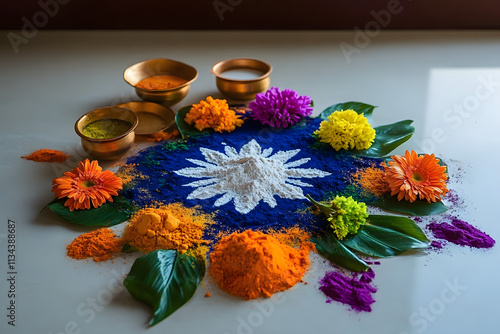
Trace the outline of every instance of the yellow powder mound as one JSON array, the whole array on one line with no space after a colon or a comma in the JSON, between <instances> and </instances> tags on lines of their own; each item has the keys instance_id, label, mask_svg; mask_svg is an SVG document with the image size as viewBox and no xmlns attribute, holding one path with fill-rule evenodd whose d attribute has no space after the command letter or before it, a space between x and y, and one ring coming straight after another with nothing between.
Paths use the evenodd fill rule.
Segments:
<instances>
[{"instance_id":1,"label":"yellow powder mound","mask_svg":"<svg viewBox=\"0 0 500 334\"><path fill-rule=\"evenodd\" d=\"M196 208L187 208L179 203L173 203L168 205L155 208L146 208L139 211L133 216L124 233L123 240L128 244L135 247L144 252L148 253L158 249L175 249L182 252L195 248L200 245L206 245L209 241L203 240L203 236L205 227L213 222L211 216L200 213Z\"/></svg>"}]
</instances>

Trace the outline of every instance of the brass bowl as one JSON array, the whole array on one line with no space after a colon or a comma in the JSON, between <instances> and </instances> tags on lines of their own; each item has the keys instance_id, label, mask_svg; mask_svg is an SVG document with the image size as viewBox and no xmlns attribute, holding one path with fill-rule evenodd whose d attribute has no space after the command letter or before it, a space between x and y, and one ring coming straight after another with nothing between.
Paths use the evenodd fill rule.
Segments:
<instances>
[{"instance_id":1,"label":"brass bowl","mask_svg":"<svg viewBox=\"0 0 500 334\"><path fill-rule=\"evenodd\" d=\"M75 131L81 138L81 143L85 151L94 157L100 160L115 160L126 154L133 144L135 139L134 129L138 126L138 119L136 115L133 111L123 108L113 107L104 107L89 112L80 117L75 124ZM124 133L116 137L107 139L96 139L83 135L82 131L87 124L102 119L118 119L126 121L133 125Z\"/></svg>"},{"instance_id":2,"label":"brass bowl","mask_svg":"<svg viewBox=\"0 0 500 334\"><path fill-rule=\"evenodd\" d=\"M235 58L221 61L212 66L211 72L216 76L216 84L220 92L229 97L238 100L251 100L255 98L256 94L266 91L269 87L270 83L270 75L272 71L272 66L268 63L257 59L241 58ZM245 79L232 78L224 76L224 73L233 70L251 71L261 75L253 78Z\"/></svg>"},{"instance_id":3,"label":"brass bowl","mask_svg":"<svg viewBox=\"0 0 500 334\"><path fill-rule=\"evenodd\" d=\"M136 135L150 135L157 132L165 130L175 122L175 113L169 108L156 103L144 101L136 102L134 101L115 105L115 107L124 108L133 111L136 115L138 119L138 124L134 131Z\"/></svg>"},{"instance_id":4,"label":"brass bowl","mask_svg":"<svg viewBox=\"0 0 500 334\"><path fill-rule=\"evenodd\" d=\"M138 96L144 100L161 103L162 105L169 106L173 105L181 101L188 93L190 88L190 84L195 81L198 75L197 70L193 67L184 63L169 59L161 58L156 58L140 62L129 67L124 71L123 78L129 84L134 87ZM167 89L161 90L149 90L136 87L139 82L144 79L156 75L172 75L180 77L188 81L181 85Z\"/></svg>"}]
</instances>

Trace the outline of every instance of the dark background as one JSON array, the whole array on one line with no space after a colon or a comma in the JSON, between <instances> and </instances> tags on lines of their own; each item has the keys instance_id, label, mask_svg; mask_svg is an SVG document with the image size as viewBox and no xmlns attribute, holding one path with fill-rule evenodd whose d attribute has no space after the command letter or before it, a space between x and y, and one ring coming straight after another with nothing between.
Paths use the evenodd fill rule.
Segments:
<instances>
[{"instance_id":1,"label":"dark background","mask_svg":"<svg viewBox=\"0 0 500 334\"><path fill-rule=\"evenodd\" d=\"M224 29L352 29L358 28L365 29L367 24L375 20L374 12L386 17L381 28L392 29L500 29L500 0L354 0L350 1L324 0L301 1L295 0L188 0L180 1L158 0L127 1L99 0L3 0L0 5L0 29L22 29L27 21L33 23L37 29ZM388 17L382 15L389 13L388 6L396 7L399 13L393 13Z\"/></svg>"}]
</instances>

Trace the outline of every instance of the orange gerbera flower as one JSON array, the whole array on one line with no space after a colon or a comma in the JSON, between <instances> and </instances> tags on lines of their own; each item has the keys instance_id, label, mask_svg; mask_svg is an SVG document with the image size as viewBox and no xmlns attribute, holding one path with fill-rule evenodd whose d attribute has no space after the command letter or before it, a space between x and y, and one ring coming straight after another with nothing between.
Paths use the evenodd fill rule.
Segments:
<instances>
[{"instance_id":1,"label":"orange gerbera flower","mask_svg":"<svg viewBox=\"0 0 500 334\"><path fill-rule=\"evenodd\" d=\"M398 195L398 200L404 199L413 203L417 198L425 199L429 202L434 202L441 200L441 196L445 196L448 191L445 180L447 179L446 166L439 166L439 159L435 158L434 154L427 154L419 156L415 151L410 152L406 151L404 157L400 156L392 156L393 161L388 162L388 166L385 166L386 176L387 181L391 190L391 196Z\"/></svg>"},{"instance_id":2,"label":"orange gerbera flower","mask_svg":"<svg viewBox=\"0 0 500 334\"><path fill-rule=\"evenodd\" d=\"M122 180L112 172L107 170L103 172L96 159L91 162L87 159L79 163L78 167L69 172L65 172L63 177L54 178L52 189L58 199L68 197L64 204L67 207L72 211L75 209L90 209L90 202L92 202L93 207L97 208L107 201L113 201L111 196L116 196L118 190L122 189Z\"/></svg>"}]
</instances>

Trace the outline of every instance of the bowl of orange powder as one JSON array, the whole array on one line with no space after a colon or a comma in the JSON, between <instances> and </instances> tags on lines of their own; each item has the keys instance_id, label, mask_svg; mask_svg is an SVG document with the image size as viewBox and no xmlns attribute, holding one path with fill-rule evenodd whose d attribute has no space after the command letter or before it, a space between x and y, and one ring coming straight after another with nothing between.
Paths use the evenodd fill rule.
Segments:
<instances>
[{"instance_id":1,"label":"bowl of orange powder","mask_svg":"<svg viewBox=\"0 0 500 334\"><path fill-rule=\"evenodd\" d=\"M147 101L160 103L165 106L170 106L179 102L188 94L191 83L195 81L198 75L197 69L187 64L174 60L163 58L157 58L143 61L128 67L124 72L123 77L126 82L135 88L135 90L139 97Z\"/></svg>"}]
</instances>

